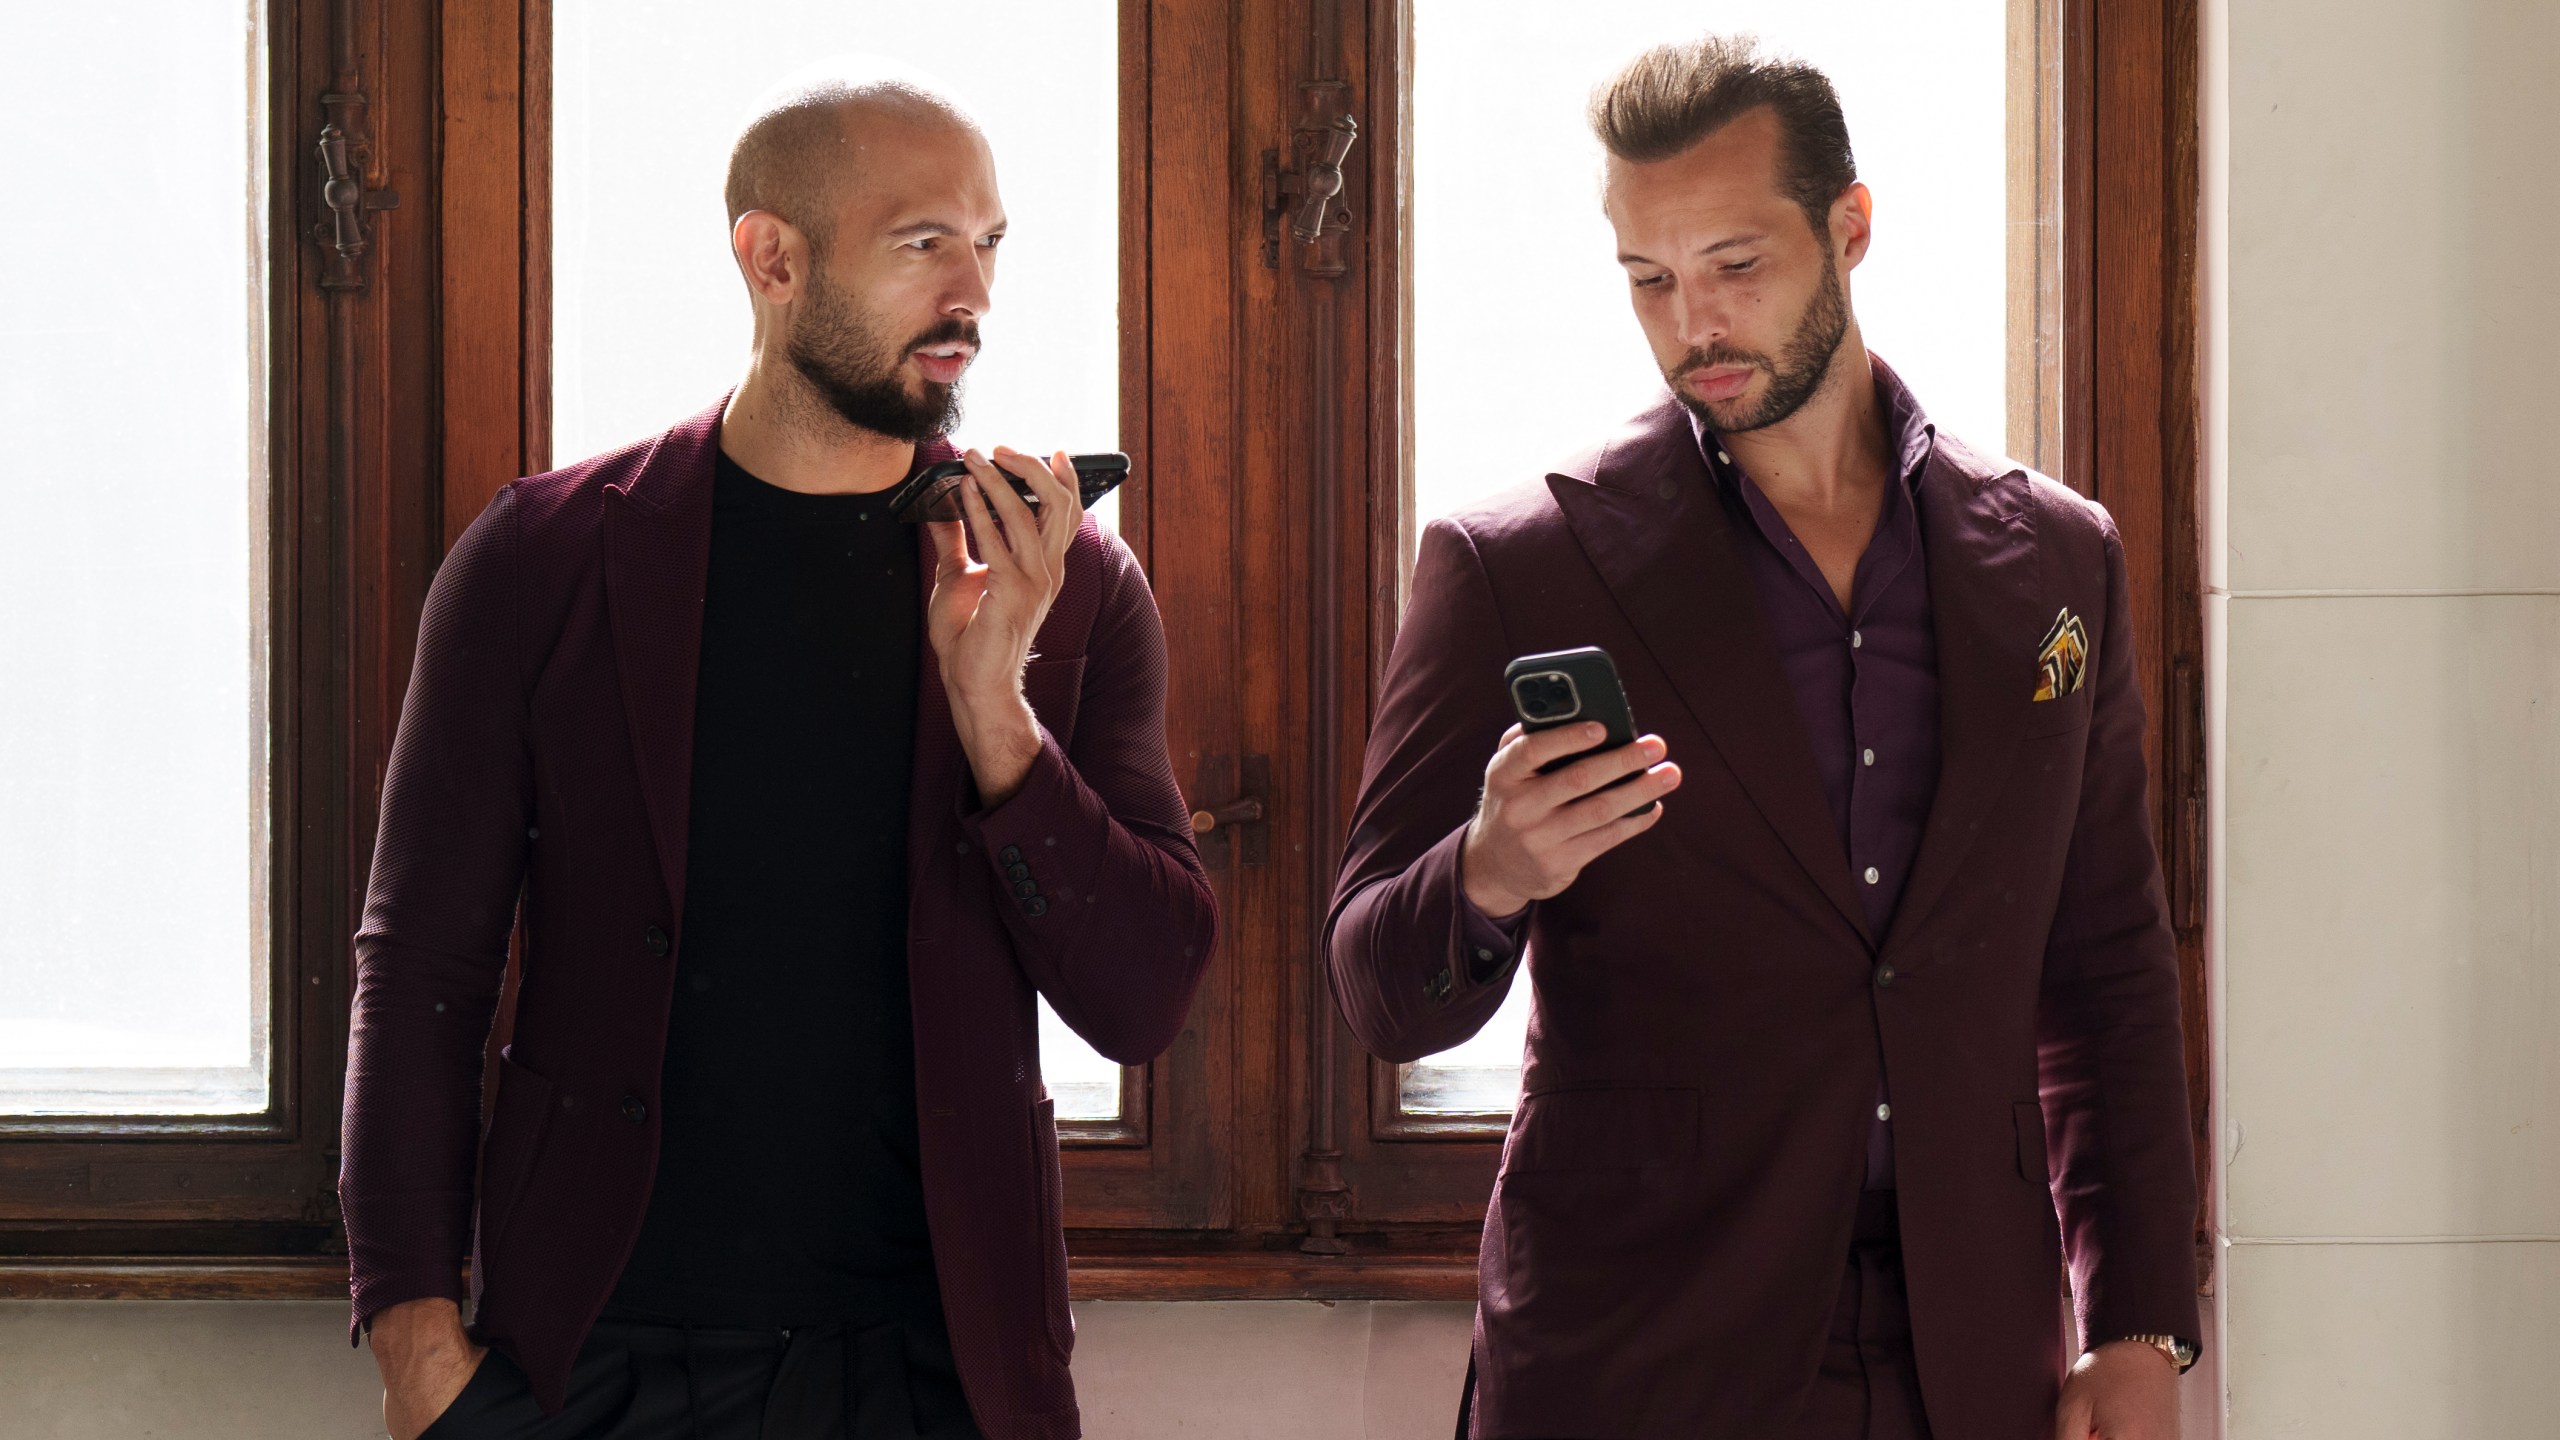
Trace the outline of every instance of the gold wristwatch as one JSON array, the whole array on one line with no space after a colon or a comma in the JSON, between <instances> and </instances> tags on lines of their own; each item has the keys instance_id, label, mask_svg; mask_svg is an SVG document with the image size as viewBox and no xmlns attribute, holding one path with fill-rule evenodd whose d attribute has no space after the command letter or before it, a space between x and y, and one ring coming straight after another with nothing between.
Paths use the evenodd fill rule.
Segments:
<instances>
[{"instance_id":1,"label":"gold wristwatch","mask_svg":"<svg viewBox=\"0 0 2560 1440\"><path fill-rule=\"evenodd\" d=\"M2198 1351L2194 1344L2174 1336L2149 1334L2118 1337L2125 1341L2149 1345L2164 1355L2181 1374L2192 1367L2198 1357Z\"/></svg>"}]
</instances>

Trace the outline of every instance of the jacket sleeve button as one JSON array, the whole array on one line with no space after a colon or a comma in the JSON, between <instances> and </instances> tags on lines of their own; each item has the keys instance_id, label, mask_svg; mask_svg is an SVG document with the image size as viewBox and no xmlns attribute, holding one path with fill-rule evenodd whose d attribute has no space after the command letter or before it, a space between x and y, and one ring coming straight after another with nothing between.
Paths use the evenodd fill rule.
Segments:
<instances>
[{"instance_id":1,"label":"jacket sleeve button","mask_svg":"<svg viewBox=\"0 0 2560 1440\"><path fill-rule=\"evenodd\" d=\"M1000 858L1004 861L1009 863L1021 861L1022 853L1018 846L1006 845L1000 852Z\"/></svg>"},{"instance_id":2,"label":"jacket sleeve button","mask_svg":"<svg viewBox=\"0 0 2560 1440\"><path fill-rule=\"evenodd\" d=\"M1047 902L1044 898L1035 895L1023 901L1022 906L1026 913L1034 917L1044 915L1048 907Z\"/></svg>"}]
</instances>

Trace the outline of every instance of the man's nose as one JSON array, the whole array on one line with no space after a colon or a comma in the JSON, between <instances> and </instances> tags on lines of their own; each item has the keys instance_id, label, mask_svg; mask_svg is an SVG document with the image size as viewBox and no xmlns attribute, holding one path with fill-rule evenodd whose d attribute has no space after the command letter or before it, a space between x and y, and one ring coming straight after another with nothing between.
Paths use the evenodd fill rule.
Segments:
<instances>
[{"instance_id":1,"label":"man's nose","mask_svg":"<svg viewBox=\"0 0 2560 1440\"><path fill-rule=\"evenodd\" d=\"M982 250L967 265L961 268L943 302L943 312L954 317L976 319L991 310L992 253Z\"/></svg>"},{"instance_id":2,"label":"man's nose","mask_svg":"<svg viewBox=\"0 0 2560 1440\"><path fill-rule=\"evenodd\" d=\"M1730 329L1729 317L1725 308L1712 297L1692 288L1684 288L1674 294L1673 304L1676 338L1683 344L1695 349L1708 349L1728 336Z\"/></svg>"}]
</instances>

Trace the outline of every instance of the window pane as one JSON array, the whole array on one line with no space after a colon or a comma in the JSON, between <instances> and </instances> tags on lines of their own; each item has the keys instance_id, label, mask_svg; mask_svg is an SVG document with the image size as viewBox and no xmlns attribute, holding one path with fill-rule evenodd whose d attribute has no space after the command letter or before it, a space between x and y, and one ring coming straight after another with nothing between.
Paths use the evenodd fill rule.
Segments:
<instances>
[{"instance_id":1,"label":"window pane","mask_svg":"<svg viewBox=\"0 0 2560 1440\"><path fill-rule=\"evenodd\" d=\"M1868 347L1894 365L1941 428L1992 454L2007 444L2007 0L1726 0L1708 8L1680 0L1597 0L1569 6L1507 0L1497 22L1484 0L1413 0L1413 252L1415 501L1420 520L1450 512L1493 490L1530 481L1653 400L1663 385L1636 321L1597 194L1600 152L1582 116L1588 91L1644 46L1714 30L1746 31L1824 68L1839 90L1861 174L1878 200L1874 247L1847 281ZM1402 1101L1411 1110L1495 1114L1511 1109L1528 1018L1525 976L1495 1020L1466 1046L1406 1068Z\"/></svg>"},{"instance_id":2,"label":"window pane","mask_svg":"<svg viewBox=\"0 0 2560 1440\"><path fill-rule=\"evenodd\" d=\"M10 12L0 46L0 232L0 419L13 451L0 476L0 860L0 906L11 932L0 952L0 1114L243 1114L267 1106L264 657L266 208L261 173L265 55L253 8L240 0L99 0ZM105 213L80 206L110 174L115 200Z\"/></svg>"},{"instance_id":3,"label":"window pane","mask_svg":"<svg viewBox=\"0 0 2560 1440\"><path fill-rule=\"evenodd\" d=\"M734 124L759 94L790 71L832 54L885 55L940 77L979 120L993 146L1009 229L980 357L965 379L960 441L985 448L1000 443L1036 453L1119 449L1118 33L1116 0L957 0L929 7L806 0L554 0L554 455L566 462L648 435L714 403L737 379L750 343L750 310L728 246L721 180ZM1064 1120L1119 1117L1118 1071L1058 1022L1042 1004L1043 1067ZM1116 516L1115 496L1097 508L1106 525Z\"/></svg>"}]
</instances>

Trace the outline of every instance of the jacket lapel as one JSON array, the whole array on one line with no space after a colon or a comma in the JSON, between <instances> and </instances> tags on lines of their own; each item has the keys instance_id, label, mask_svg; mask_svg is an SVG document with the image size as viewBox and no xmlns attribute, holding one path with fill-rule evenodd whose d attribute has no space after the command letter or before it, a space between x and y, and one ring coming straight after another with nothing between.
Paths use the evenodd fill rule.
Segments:
<instances>
[{"instance_id":1,"label":"jacket lapel","mask_svg":"<svg viewBox=\"0 0 2560 1440\"><path fill-rule=\"evenodd\" d=\"M668 893L670 930L680 926L684 903L692 744L711 523L710 513L721 408L716 407L661 435L628 482L603 491L604 574L606 601L628 725L645 807Z\"/></svg>"},{"instance_id":2,"label":"jacket lapel","mask_svg":"<svg viewBox=\"0 0 2560 1440\"><path fill-rule=\"evenodd\" d=\"M931 913L921 905L931 865L939 862L958 813L960 770L964 762L937 656L930 639L930 616L938 559L929 527L919 524L912 527L918 552L919 617L925 631L919 638L907 844L911 926ZM920 443L914 460L917 468L958 456L959 451L945 440Z\"/></svg>"},{"instance_id":3,"label":"jacket lapel","mask_svg":"<svg viewBox=\"0 0 2560 1440\"><path fill-rule=\"evenodd\" d=\"M1915 933L1958 871L1993 800L2012 783L2011 764L2035 686L2037 638L2050 621L2023 473L1984 462L1942 437L1918 496L1935 627L1941 699L1941 774L1909 879L1897 906L1889 941Z\"/></svg>"},{"instance_id":4,"label":"jacket lapel","mask_svg":"<svg viewBox=\"0 0 2560 1440\"><path fill-rule=\"evenodd\" d=\"M1587 461L1547 479L1574 534L1632 628L1755 805L1814 883L1867 943L1872 944L1801 720L1765 628L1728 514L1714 488L1685 412L1668 396Z\"/></svg>"}]
</instances>

